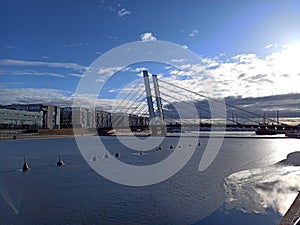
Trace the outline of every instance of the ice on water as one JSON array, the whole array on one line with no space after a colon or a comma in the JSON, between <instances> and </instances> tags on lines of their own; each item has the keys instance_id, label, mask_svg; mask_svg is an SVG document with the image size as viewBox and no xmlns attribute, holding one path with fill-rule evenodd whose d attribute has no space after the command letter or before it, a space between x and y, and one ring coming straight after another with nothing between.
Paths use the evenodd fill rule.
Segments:
<instances>
[{"instance_id":1,"label":"ice on water","mask_svg":"<svg viewBox=\"0 0 300 225\"><path fill-rule=\"evenodd\" d=\"M224 186L226 194L226 201L225 205L226 209L238 209L244 212L251 213L257 213L266 214L268 209L271 209L275 212L283 216L294 200L300 188L300 152L295 152L288 155L286 159L276 164L266 167L247 170L236 172L225 178Z\"/></svg>"}]
</instances>

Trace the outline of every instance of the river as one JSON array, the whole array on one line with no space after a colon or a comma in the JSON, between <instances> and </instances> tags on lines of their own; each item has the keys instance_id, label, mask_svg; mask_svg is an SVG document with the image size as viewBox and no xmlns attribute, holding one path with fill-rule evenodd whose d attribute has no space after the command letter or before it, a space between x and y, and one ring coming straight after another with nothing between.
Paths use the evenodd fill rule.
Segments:
<instances>
[{"instance_id":1,"label":"river","mask_svg":"<svg viewBox=\"0 0 300 225\"><path fill-rule=\"evenodd\" d=\"M173 176L161 182L145 186L129 186L116 183L106 179L91 168L88 164L110 162L99 153L97 162L88 162L84 160L73 138L52 139L6 140L0 142L0 212L1 224L62 224L181 224L211 225L226 224L246 224L266 225L278 224L300 188L300 170L298 166L292 166L287 163L278 164L278 162L284 160L288 154L300 150L300 139L270 138L225 138L218 154L212 163L206 170L199 172L198 167L209 139L202 137L191 158L183 168ZM112 155L117 151L121 154L118 160L134 166L145 166L158 163L171 155L178 143L178 137L166 137L160 145L161 150L155 148L142 154L127 148L115 137L100 137L103 143ZM30 168L27 172L20 171L24 155ZM56 166L59 153L66 165L62 167ZM89 147L88 138L97 139L99 137L81 137ZM122 137L127 141L131 140L127 137ZM186 146L180 146L184 152ZM143 138L139 139L143 144ZM296 154L294 161L298 159Z\"/></svg>"}]
</instances>

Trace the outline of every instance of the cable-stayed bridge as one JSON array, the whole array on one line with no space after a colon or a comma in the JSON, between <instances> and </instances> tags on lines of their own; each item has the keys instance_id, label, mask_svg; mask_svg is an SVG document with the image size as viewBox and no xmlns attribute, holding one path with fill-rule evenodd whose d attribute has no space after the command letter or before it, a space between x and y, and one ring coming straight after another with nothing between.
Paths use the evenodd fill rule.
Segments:
<instances>
[{"instance_id":1,"label":"cable-stayed bridge","mask_svg":"<svg viewBox=\"0 0 300 225\"><path fill-rule=\"evenodd\" d=\"M137 130L150 129L153 135L165 135L166 132L176 132L183 129L194 130L208 130L212 128L224 128L228 130L259 130L264 132L283 133L290 129L294 129L294 127L280 121L278 110L275 118L266 118L265 114L262 115L244 108L236 106L230 103L226 103L224 99L214 97L213 93L200 93L195 90L182 87L169 79L158 79L158 75L152 75L152 83L148 71L144 70L142 78L137 80L121 92L116 99L111 111L111 123L100 129L122 129L130 127L131 130ZM129 119L148 118L147 123L133 123Z\"/></svg>"}]
</instances>

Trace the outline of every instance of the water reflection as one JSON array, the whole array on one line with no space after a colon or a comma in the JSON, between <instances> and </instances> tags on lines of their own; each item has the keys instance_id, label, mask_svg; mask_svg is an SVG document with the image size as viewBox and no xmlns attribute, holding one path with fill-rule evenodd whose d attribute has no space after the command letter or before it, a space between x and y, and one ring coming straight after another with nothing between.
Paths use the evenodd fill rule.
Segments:
<instances>
[{"instance_id":1,"label":"water reflection","mask_svg":"<svg viewBox=\"0 0 300 225\"><path fill-rule=\"evenodd\" d=\"M282 162L266 167L247 170L234 173L225 178L224 186L226 194L225 206L227 210L238 209L247 213L255 213L266 214L270 208L275 212L281 215L284 215L294 200L300 188L300 152L294 152L296 153L289 154L286 160L280 161Z\"/></svg>"}]
</instances>

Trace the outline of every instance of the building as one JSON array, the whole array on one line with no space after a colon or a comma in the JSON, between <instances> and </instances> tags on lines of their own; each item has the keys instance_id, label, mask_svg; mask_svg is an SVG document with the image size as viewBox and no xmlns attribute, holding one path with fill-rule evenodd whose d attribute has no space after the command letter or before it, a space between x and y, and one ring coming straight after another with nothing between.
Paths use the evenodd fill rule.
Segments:
<instances>
[{"instance_id":1,"label":"building","mask_svg":"<svg viewBox=\"0 0 300 225\"><path fill-rule=\"evenodd\" d=\"M0 109L0 128L3 129L38 129L43 126L42 125L42 113L40 112L32 112L15 110L5 109Z\"/></svg>"},{"instance_id":2,"label":"building","mask_svg":"<svg viewBox=\"0 0 300 225\"><path fill-rule=\"evenodd\" d=\"M117 113L113 113L112 115L111 113L111 120L112 126L116 128L119 127L126 127L131 126L129 127L140 126L144 126L149 124L149 118L147 117L143 117L138 115L132 114Z\"/></svg>"},{"instance_id":3,"label":"building","mask_svg":"<svg viewBox=\"0 0 300 225\"><path fill-rule=\"evenodd\" d=\"M98 109L96 109L95 114L96 129L97 128L108 128L112 127L111 114L110 112L109 114L109 112Z\"/></svg>"},{"instance_id":4,"label":"building","mask_svg":"<svg viewBox=\"0 0 300 225\"><path fill-rule=\"evenodd\" d=\"M61 108L60 115L60 127L63 128L72 128L72 107L63 107L65 108Z\"/></svg>"},{"instance_id":5,"label":"building","mask_svg":"<svg viewBox=\"0 0 300 225\"><path fill-rule=\"evenodd\" d=\"M25 129L34 127L46 129L75 128L104 128L136 126L144 126L149 124L149 118L132 114L116 113L112 113L98 109L100 108L93 109L78 107L60 107L41 104L12 104L14 105L0 106L2 112L0 128L8 128L12 129L17 128L23 128Z\"/></svg>"},{"instance_id":6,"label":"building","mask_svg":"<svg viewBox=\"0 0 300 225\"><path fill-rule=\"evenodd\" d=\"M33 112L37 112L42 114L42 124L41 128L46 129L59 129L60 127L60 108L57 106L53 106L41 104L11 104L13 105L1 106L2 109L7 109L21 111Z\"/></svg>"},{"instance_id":7,"label":"building","mask_svg":"<svg viewBox=\"0 0 300 225\"><path fill-rule=\"evenodd\" d=\"M61 108L60 117L61 124L61 128L94 128L96 127L95 110L81 107L63 107L65 108Z\"/></svg>"}]
</instances>

